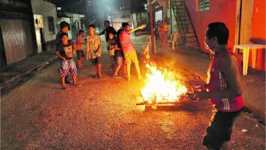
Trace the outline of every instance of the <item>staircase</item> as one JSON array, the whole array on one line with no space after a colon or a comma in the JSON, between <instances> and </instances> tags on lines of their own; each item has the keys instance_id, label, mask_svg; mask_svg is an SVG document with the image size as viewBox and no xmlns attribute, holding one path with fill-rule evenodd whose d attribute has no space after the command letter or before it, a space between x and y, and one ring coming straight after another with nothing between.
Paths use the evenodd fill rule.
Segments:
<instances>
[{"instance_id":1,"label":"staircase","mask_svg":"<svg viewBox=\"0 0 266 150\"><path fill-rule=\"evenodd\" d=\"M200 47L198 39L196 34L192 23L190 18L189 13L184 1L186 0L170 0L170 4L173 11L173 13L177 23L179 34L181 38L178 44L181 45L188 47L198 48Z\"/></svg>"}]
</instances>

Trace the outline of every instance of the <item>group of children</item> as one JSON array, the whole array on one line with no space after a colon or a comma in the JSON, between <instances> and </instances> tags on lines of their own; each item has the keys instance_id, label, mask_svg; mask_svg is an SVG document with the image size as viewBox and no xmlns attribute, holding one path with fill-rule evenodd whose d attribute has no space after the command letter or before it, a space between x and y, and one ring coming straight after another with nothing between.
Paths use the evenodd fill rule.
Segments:
<instances>
[{"instance_id":1,"label":"group of children","mask_svg":"<svg viewBox=\"0 0 266 150\"><path fill-rule=\"evenodd\" d=\"M208 128L207 128L203 143L207 148L209 150L231 150L230 141L232 132L232 128L236 118L240 113L244 105L243 102L240 81L240 75L238 66L238 62L235 56L228 51L227 46L229 35L229 31L224 23L216 22L208 25L205 36L205 41L206 47L214 53L208 71L208 80L206 85L198 92L194 96L201 100L209 99L215 108L211 122ZM91 60L96 69L97 75L100 79L102 77L101 70L101 56L102 50L100 36L95 34L95 26L91 24L88 28L89 34L86 39L86 43L83 43L84 32L80 31L77 39L77 43L74 43L68 39L67 30L69 29L69 25L65 23L60 24L61 30L58 34L56 39L57 43L56 54L60 59L60 68L59 72L63 89L67 89L65 83L68 75L73 77L73 83L76 87L81 85L76 82L77 69L72 55L76 52L78 56L78 67L82 68L82 60L85 56L82 50L82 46L86 44L86 58ZM113 68L113 76L118 78L118 73L122 65L124 65L124 74L127 75L128 80L130 80L130 66L132 62L136 65L135 66L140 80L141 76L136 51L130 38L130 33L135 31L146 27L142 26L135 29L130 29L129 23L123 23L122 28L116 33L111 30L110 26L106 27L105 31L108 50L111 60L110 62ZM104 24L108 25L108 21Z\"/></svg>"},{"instance_id":2,"label":"group of children","mask_svg":"<svg viewBox=\"0 0 266 150\"><path fill-rule=\"evenodd\" d=\"M74 59L73 61L73 56L76 52L78 61L78 68L83 68L82 60L86 57L87 60L91 60L92 64L95 68L96 72L96 77L102 78L101 63L102 48L100 36L95 33L95 25L89 25L88 30L89 34L84 43L84 37L85 35L83 30L79 31L76 43L68 39L67 31L69 30L69 25L65 22L61 22L60 25L61 30L58 33L56 39L57 46L56 50L56 54L60 59L60 65L59 74L61 78L61 82L63 90L67 89L66 83L71 83L72 81L69 81L67 77L72 76L73 84L77 86L82 86L79 84L77 84L76 77L77 73L77 69ZM121 74L119 74L123 65L123 69L124 75L129 82L130 78L130 67L132 62L134 63L137 70L138 76L140 80L141 77L136 50L134 47L130 38L130 33L135 31L139 29L142 29L146 26L142 26L138 28L131 30L128 23L123 23L121 28L117 33L110 25L110 21L105 21L105 25L106 29L102 32L106 35L107 48L110 59L110 68L112 68L114 78L121 78ZM86 56L84 53L83 48L84 44L86 47Z\"/></svg>"}]
</instances>

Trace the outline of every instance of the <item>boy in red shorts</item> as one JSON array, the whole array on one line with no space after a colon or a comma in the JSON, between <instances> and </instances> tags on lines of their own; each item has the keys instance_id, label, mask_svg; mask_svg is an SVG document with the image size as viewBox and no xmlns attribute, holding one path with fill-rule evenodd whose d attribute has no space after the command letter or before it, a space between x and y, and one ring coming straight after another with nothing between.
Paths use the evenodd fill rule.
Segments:
<instances>
[{"instance_id":1,"label":"boy in red shorts","mask_svg":"<svg viewBox=\"0 0 266 150\"><path fill-rule=\"evenodd\" d=\"M209 99L214 107L213 116L210 124L206 131L206 134L204 138L203 143L209 150L221 150L219 149L227 150L231 149L230 143L232 130L233 125L236 119L239 115L244 105L242 97L242 93L240 84L240 73L238 63L236 56L228 51L227 44L229 36L229 31L225 24L220 22L209 23L205 36L205 43L206 47L214 53L208 69L208 76L207 83L202 91L195 94L195 97L200 100L204 100Z\"/></svg>"}]
</instances>

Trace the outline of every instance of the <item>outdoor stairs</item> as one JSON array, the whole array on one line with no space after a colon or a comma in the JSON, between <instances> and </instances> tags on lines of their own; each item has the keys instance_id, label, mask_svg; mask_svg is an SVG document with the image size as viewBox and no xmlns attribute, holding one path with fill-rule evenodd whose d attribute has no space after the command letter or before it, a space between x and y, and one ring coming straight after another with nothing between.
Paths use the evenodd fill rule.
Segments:
<instances>
[{"instance_id":1,"label":"outdoor stairs","mask_svg":"<svg viewBox=\"0 0 266 150\"><path fill-rule=\"evenodd\" d=\"M179 45L188 47L192 47L197 49L200 48L199 42L196 34L190 17L189 12L184 1L186 0L170 0L170 4L173 11L174 16L176 20L177 26L179 33L180 37L181 37L179 41L178 42Z\"/></svg>"}]
</instances>

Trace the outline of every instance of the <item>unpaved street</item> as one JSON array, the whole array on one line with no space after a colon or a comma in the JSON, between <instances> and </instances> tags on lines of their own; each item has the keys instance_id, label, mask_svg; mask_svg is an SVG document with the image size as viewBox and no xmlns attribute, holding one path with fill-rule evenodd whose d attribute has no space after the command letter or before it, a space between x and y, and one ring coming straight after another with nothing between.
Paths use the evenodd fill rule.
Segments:
<instances>
[{"instance_id":1,"label":"unpaved street","mask_svg":"<svg viewBox=\"0 0 266 150\"><path fill-rule=\"evenodd\" d=\"M111 70L107 68L108 57L105 53L103 60L103 79L94 79L94 70L89 61L85 61L84 69L79 70L78 81L83 86L78 88L69 85L70 89L66 91L61 90L59 77L57 76L58 72L59 62L42 71L26 83L10 92L1 98L1 149L36 149L40 150L45 149L62 149L66 150L89 149L166 149L191 150L197 150L206 149L202 145L202 141L208 121L210 120L212 110L208 101L195 102L187 104L182 104L178 107L174 109L152 110L145 110L143 106L136 106L137 98L140 94L140 90L144 85L145 81L137 79L134 66L132 68L133 74L132 79L129 83L124 79L113 79L111 76ZM238 119L234 128L232 139L234 150L261 150L265 149L264 133L264 126L260 124L246 112ZM188 79L193 79L192 75L178 67L178 63L172 65L178 73ZM139 51L144 41L144 37L134 38L135 43ZM174 54L169 54L172 59L174 59ZM244 128L248 132L241 132Z\"/></svg>"}]
</instances>

